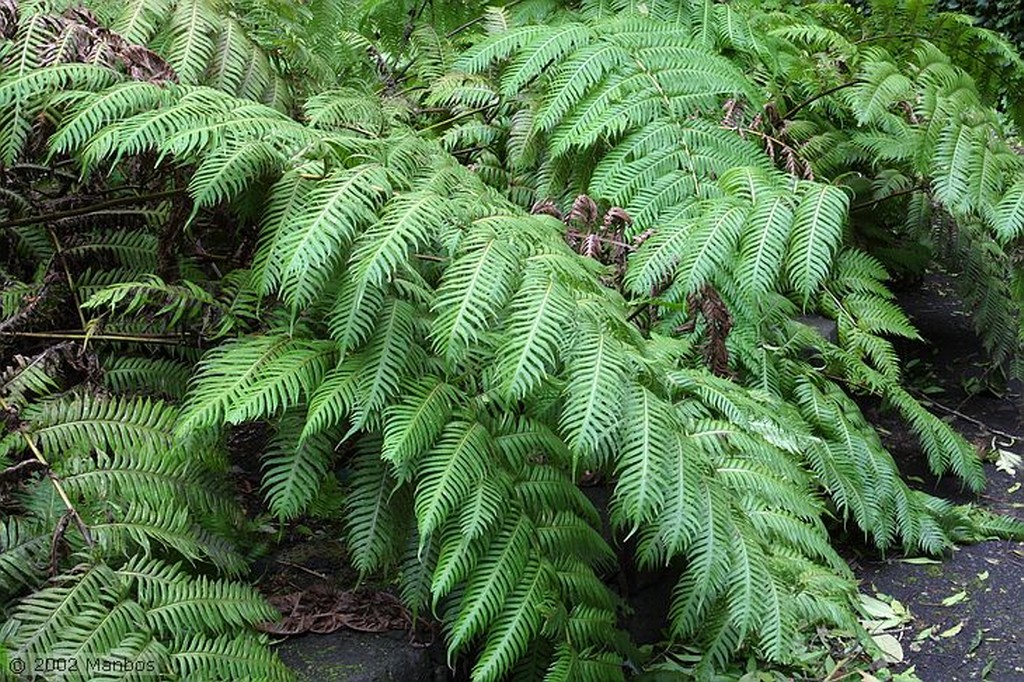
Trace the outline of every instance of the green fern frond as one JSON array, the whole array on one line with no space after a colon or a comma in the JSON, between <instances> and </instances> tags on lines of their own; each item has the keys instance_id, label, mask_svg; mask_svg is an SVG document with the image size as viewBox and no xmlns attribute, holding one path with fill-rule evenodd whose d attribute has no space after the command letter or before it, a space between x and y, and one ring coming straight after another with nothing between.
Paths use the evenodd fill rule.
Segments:
<instances>
[{"instance_id":1,"label":"green fern frond","mask_svg":"<svg viewBox=\"0 0 1024 682\"><path fill-rule=\"evenodd\" d=\"M708 281L712 281L715 275L727 268L730 256L738 243L749 213L749 207L740 202L730 201L710 202L701 218L688 225L688 233L675 274L676 279L686 292L696 291Z\"/></svg>"},{"instance_id":2,"label":"green fern frond","mask_svg":"<svg viewBox=\"0 0 1024 682\"><path fill-rule=\"evenodd\" d=\"M551 76L551 92L543 104L534 124L535 128L540 131L548 132L572 110L592 88L602 81L606 75L624 64L629 58L625 50L615 43L608 42L584 47L578 50L568 59L560 60Z\"/></svg>"},{"instance_id":3,"label":"green fern frond","mask_svg":"<svg viewBox=\"0 0 1024 682\"><path fill-rule=\"evenodd\" d=\"M648 524L652 522L665 504L661 483L664 479L668 468L664 455L669 452L673 439L672 430L678 427L668 406L645 388L633 385L626 391L618 469L618 480L612 502L613 519L617 525L630 527L632 533L642 524Z\"/></svg>"},{"instance_id":4,"label":"green fern frond","mask_svg":"<svg viewBox=\"0 0 1024 682\"><path fill-rule=\"evenodd\" d=\"M130 81L112 86L104 91L82 99L67 112L60 128L50 139L49 144L52 151L57 154L65 154L83 148L89 140L105 127L130 115L153 109L170 102L175 93L169 89L147 82Z\"/></svg>"},{"instance_id":5,"label":"green fern frond","mask_svg":"<svg viewBox=\"0 0 1024 682\"><path fill-rule=\"evenodd\" d=\"M215 49L214 37L218 23L218 18L211 5L205 0L181 0L175 4L170 27L167 49L167 58L181 79L186 82L197 82L211 61Z\"/></svg>"},{"instance_id":6,"label":"green fern frond","mask_svg":"<svg viewBox=\"0 0 1024 682\"><path fill-rule=\"evenodd\" d=\"M9 518L0 523L0 593L6 599L27 588L36 588L43 576L42 569L48 554L51 540L47 532L40 533L39 529L23 522L17 518Z\"/></svg>"},{"instance_id":7,"label":"green fern frond","mask_svg":"<svg viewBox=\"0 0 1024 682\"><path fill-rule=\"evenodd\" d=\"M332 463L334 452L334 444L326 434L322 433L305 437L301 415L290 411L280 422L274 438L262 455L263 480L262 485L271 511L282 519L291 519L305 511L311 503Z\"/></svg>"},{"instance_id":8,"label":"green fern frond","mask_svg":"<svg viewBox=\"0 0 1024 682\"><path fill-rule=\"evenodd\" d=\"M578 651L568 645L561 645L555 653L555 659L544 678L546 682L568 682L572 681L587 682L615 682L625 679L621 664L620 657L612 653L601 653L589 651Z\"/></svg>"},{"instance_id":9,"label":"green fern frond","mask_svg":"<svg viewBox=\"0 0 1024 682\"><path fill-rule=\"evenodd\" d=\"M399 266L408 256L410 251L427 242L430 237L442 231L451 213L451 207L445 199L431 192L409 192L395 197L384 208L380 221L369 228L354 246L350 264L357 282L368 285L378 286L391 277Z\"/></svg>"},{"instance_id":10,"label":"green fern frond","mask_svg":"<svg viewBox=\"0 0 1024 682\"><path fill-rule=\"evenodd\" d=\"M505 599L504 607L497 616L485 640L483 649L473 671L474 678L482 680L500 680L504 671L508 670L514 662L525 654L530 643L541 631L545 613L551 608L549 595L550 569L535 558L527 563L511 594Z\"/></svg>"},{"instance_id":11,"label":"green fern frond","mask_svg":"<svg viewBox=\"0 0 1024 682\"><path fill-rule=\"evenodd\" d=\"M167 566L156 560L131 562L116 572L121 576L132 579L137 587L137 601L145 610L145 621L157 632L168 634L200 630L213 634L223 634L239 628L275 620L279 614L252 588L243 584L221 580L212 580L204 576L192 577L183 572L179 566Z\"/></svg>"},{"instance_id":12,"label":"green fern frond","mask_svg":"<svg viewBox=\"0 0 1024 682\"><path fill-rule=\"evenodd\" d=\"M104 384L115 393L150 392L174 398L181 398L185 393L191 369L183 363L173 360L161 358L129 357L111 357L104 367L103 376Z\"/></svg>"},{"instance_id":13,"label":"green fern frond","mask_svg":"<svg viewBox=\"0 0 1024 682\"><path fill-rule=\"evenodd\" d=\"M1024 231L1024 179L1018 179L1005 193L995 209L992 221L994 234L1004 243L1012 241L1019 237Z\"/></svg>"},{"instance_id":14,"label":"green fern frond","mask_svg":"<svg viewBox=\"0 0 1024 682\"><path fill-rule=\"evenodd\" d=\"M284 334L244 337L225 343L206 356L192 382L187 406L178 419L177 433L184 435L193 430L218 424L229 418L240 422L255 416L269 416L287 407L297 404L303 396L308 400L335 357L334 343L292 338Z\"/></svg>"},{"instance_id":15,"label":"green fern frond","mask_svg":"<svg viewBox=\"0 0 1024 682\"><path fill-rule=\"evenodd\" d=\"M342 251L361 229L376 221L376 210L381 202L382 194L391 190L385 170L377 164L364 164L353 168L337 171L303 195L295 194L300 188L298 176L273 190L271 201L281 207L269 215L272 221L265 226L263 241L256 259L260 266L261 289L266 293L280 291L288 302L297 307L308 305L321 291L328 275L341 261ZM300 195L304 201L301 205L296 202Z\"/></svg>"},{"instance_id":16,"label":"green fern frond","mask_svg":"<svg viewBox=\"0 0 1024 682\"><path fill-rule=\"evenodd\" d=\"M215 551L211 552L195 534L187 509L180 507L171 510L155 507L137 499L130 508L119 510L115 516L112 511L106 519L91 521L89 529L96 544L102 551L114 556L120 555L127 556L139 552L147 556L155 553L154 543L162 549L168 549L191 561L211 560L219 554ZM232 561L237 569L238 557L228 557ZM107 505L110 512L112 505Z\"/></svg>"},{"instance_id":17,"label":"green fern frond","mask_svg":"<svg viewBox=\"0 0 1024 682\"><path fill-rule=\"evenodd\" d=\"M798 192L799 200L794 212L794 221L785 264L787 278L798 293L806 299L813 293L828 274L833 256L838 248L848 211L849 199L841 189L833 186L801 183Z\"/></svg>"},{"instance_id":18,"label":"green fern frond","mask_svg":"<svg viewBox=\"0 0 1024 682\"><path fill-rule=\"evenodd\" d=\"M586 463L593 463L595 455L602 453L610 446L621 420L617 407L623 403L625 380L628 367L625 353L618 341L593 324L582 324L579 329L571 357L567 361L568 382L565 389L566 400L560 418L560 429L565 434L566 444L574 451L574 457Z\"/></svg>"},{"instance_id":19,"label":"green fern frond","mask_svg":"<svg viewBox=\"0 0 1024 682\"><path fill-rule=\"evenodd\" d=\"M415 496L415 509L421 541L434 532L472 492L472 487L484 474L486 464L489 460L491 446L487 431L480 424L461 421L452 421L445 426L434 448L425 455L420 466L420 474Z\"/></svg>"},{"instance_id":20,"label":"green fern frond","mask_svg":"<svg viewBox=\"0 0 1024 682\"><path fill-rule=\"evenodd\" d=\"M550 64L559 62L576 47L590 41L590 32L580 24L567 23L560 26L551 26L532 36L530 41L519 48L521 52L512 60L503 74L501 82L501 91L504 96L510 96L518 93L530 82L542 74Z\"/></svg>"},{"instance_id":21,"label":"green fern frond","mask_svg":"<svg viewBox=\"0 0 1024 682\"><path fill-rule=\"evenodd\" d=\"M23 599L12 613L12 619L17 622L17 630L7 643L9 649L33 660L54 649L62 640L64 632L73 625L83 605L103 603L104 588L114 582L114 575L108 566L100 564L69 574L63 574L52 584Z\"/></svg>"},{"instance_id":22,"label":"green fern frond","mask_svg":"<svg viewBox=\"0 0 1024 682\"><path fill-rule=\"evenodd\" d=\"M193 678L198 675L204 675L214 679L230 680L251 679L267 680L271 682L289 682L292 678L292 673L265 644L266 636L253 634L208 636L198 634L193 636L181 635L168 645L168 668L172 673L185 678Z\"/></svg>"},{"instance_id":23,"label":"green fern frond","mask_svg":"<svg viewBox=\"0 0 1024 682\"><path fill-rule=\"evenodd\" d=\"M457 608L457 614L451 621L448 647L450 655L461 650L486 629L489 624L501 613L529 563L528 542L530 533L529 520L523 515L511 514L503 525L490 536L487 548L469 577Z\"/></svg>"},{"instance_id":24,"label":"green fern frond","mask_svg":"<svg viewBox=\"0 0 1024 682\"><path fill-rule=\"evenodd\" d=\"M0 121L3 127L0 131L0 159L6 166L14 163L22 152L29 139L35 117L40 115L46 107L47 97L53 93L75 88L80 88L87 91L114 85L120 80L111 70L97 66L81 64L58 64L19 73L14 69L4 69L0 74Z\"/></svg>"},{"instance_id":25,"label":"green fern frond","mask_svg":"<svg viewBox=\"0 0 1024 682\"><path fill-rule=\"evenodd\" d=\"M352 565L363 575L383 569L397 560L402 550L410 520L404 513L409 508L408 489L397 484L379 453L371 448L364 448L353 464L353 471L348 494L346 499L348 534L348 544L352 552Z\"/></svg>"},{"instance_id":26,"label":"green fern frond","mask_svg":"<svg viewBox=\"0 0 1024 682\"><path fill-rule=\"evenodd\" d=\"M745 289L750 295L757 296L775 289L782 265L787 243L794 225L795 212L792 200L786 194L771 196L762 196L757 199L747 219L747 223L738 245L738 265L735 271L736 279L745 283Z\"/></svg>"},{"instance_id":27,"label":"green fern frond","mask_svg":"<svg viewBox=\"0 0 1024 682\"><path fill-rule=\"evenodd\" d=\"M565 287L554 272L550 271L544 261L538 260L527 265L522 284L513 299L506 335L507 340L497 351L496 371L503 394L519 399L537 386L548 372L553 370L561 348L565 322L574 318L574 305Z\"/></svg>"},{"instance_id":28,"label":"green fern frond","mask_svg":"<svg viewBox=\"0 0 1024 682\"><path fill-rule=\"evenodd\" d=\"M457 389L444 382L426 376L407 389L407 396L402 401L388 406L385 410L381 457L392 464L400 481L404 482L410 479L418 458L429 449L440 434L458 397Z\"/></svg>"},{"instance_id":29,"label":"green fern frond","mask_svg":"<svg viewBox=\"0 0 1024 682\"><path fill-rule=\"evenodd\" d=\"M262 140L247 140L241 143L221 145L216 152L206 157L197 169L189 185L189 192L195 202L194 211L234 199L251 184L280 166L282 159L278 151L269 143Z\"/></svg>"},{"instance_id":30,"label":"green fern frond","mask_svg":"<svg viewBox=\"0 0 1024 682\"><path fill-rule=\"evenodd\" d=\"M394 300L381 313L378 328L361 353L364 363L358 387L357 403L353 412L353 430L362 428L368 423L378 423L380 410L389 400L397 395L407 375L421 360L419 349L414 336L415 308L405 301Z\"/></svg>"},{"instance_id":31,"label":"green fern frond","mask_svg":"<svg viewBox=\"0 0 1024 682\"><path fill-rule=\"evenodd\" d=\"M25 416L31 423L30 436L47 452L59 457L58 453L87 452L94 448L128 453L142 449L146 452L157 452L169 450L175 445L169 430L177 417L177 408L155 399L121 398L105 399L86 396L70 399L59 399L26 408Z\"/></svg>"},{"instance_id":32,"label":"green fern frond","mask_svg":"<svg viewBox=\"0 0 1024 682\"><path fill-rule=\"evenodd\" d=\"M431 334L434 340L434 348L451 363L462 358L470 345L479 342L513 294L517 279L516 275L519 259L514 247L489 230L481 229L474 232L468 240L462 254L447 270L437 293L434 307L436 314Z\"/></svg>"},{"instance_id":33,"label":"green fern frond","mask_svg":"<svg viewBox=\"0 0 1024 682\"><path fill-rule=\"evenodd\" d=\"M852 108L856 113L859 124L863 125L883 118L896 103L903 101L913 101L913 83L887 57L883 52L868 51L863 58L866 65L860 76L862 82L850 90Z\"/></svg>"},{"instance_id":34,"label":"green fern frond","mask_svg":"<svg viewBox=\"0 0 1024 682\"><path fill-rule=\"evenodd\" d=\"M29 398L48 396L60 387L53 377L44 354L28 360L17 358L15 364L0 371L0 395L9 406L20 407L26 403Z\"/></svg>"}]
</instances>

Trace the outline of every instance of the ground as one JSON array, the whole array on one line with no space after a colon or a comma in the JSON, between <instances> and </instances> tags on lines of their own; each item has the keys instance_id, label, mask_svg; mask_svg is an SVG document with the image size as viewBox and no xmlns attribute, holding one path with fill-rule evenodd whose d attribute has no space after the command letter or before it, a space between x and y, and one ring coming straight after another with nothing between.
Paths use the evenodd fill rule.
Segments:
<instances>
[{"instance_id":1,"label":"ground","mask_svg":"<svg viewBox=\"0 0 1024 682\"><path fill-rule=\"evenodd\" d=\"M1024 650L1019 646L1024 618L1024 544L994 541L958 548L941 563L924 563L920 560L861 558L854 562L864 592L896 598L909 612L909 619L889 631L902 643L905 663L925 682L953 682L963 680L1024 681ZM1024 438L1017 436L1021 431L1019 386L995 391L978 390L983 382L981 347L948 276L928 276L921 287L901 295L901 302L926 340L902 349L915 388L932 396L932 410L947 419L982 450L1002 450L1018 454L1024 452ZM924 473L926 469L913 442L899 428L893 428L886 439L905 474L919 487L962 502L968 502L1018 518L1024 518L1024 473L1019 466L1013 475L990 462L985 465L988 481L985 491L976 497L967 496L951 479L936 481ZM878 420L885 426L887 418L878 414Z\"/></svg>"}]
</instances>

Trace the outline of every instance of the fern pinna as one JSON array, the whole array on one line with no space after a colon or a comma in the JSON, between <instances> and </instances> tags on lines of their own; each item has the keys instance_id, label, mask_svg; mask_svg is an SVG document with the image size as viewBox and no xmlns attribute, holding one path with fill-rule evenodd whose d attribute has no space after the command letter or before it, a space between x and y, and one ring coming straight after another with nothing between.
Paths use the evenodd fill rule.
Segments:
<instances>
[{"instance_id":1,"label":"fern pinna","mask_svg":"<svg viewBox=\"0 0 1024 682\"><path fill-rule=\"evenodd\" d=\"M585 2L573 12L541 4L486 15L464 51L452 61L438 32L415 37L419 60L372 51L387 97L346 86L312 97L291 117L266 92L223 86L174 50L176 25L153 44L182 59L176 82L145 83L103 66L37 63L3 76L0 101L19 101L12 132L41 114L55 122L47 150L73 159L86 178L115 170L130 175L139 159L173 169L166 191L188 191L167 220L186 230L217 214L260 225L252 265L227 274L213 292L184 277L96 281L82 307L124 326L143 308L220 343L200 359L181 409L164 403L71 401L30 409L17 437L64 449L60 410L90 410L98 425L129 408L159 422L149 436L175 452L189 442L214 443L226 425L269 420L276 434L264 457L264 487L271 509L284 520L302 514L337 465L350 471L344 511L353 563L361 572L394 571L409 607L441 618L450 660L469 658L474 679L620 680L632 653L617 630L618 600L602 581L617 560L601 533L599 512L576 484L583 472L602 472L615 482L609 512L616 533L634 538L640 566L678 568L667 632L674 645L699 645L704 676L745 647L769 662L791 661L807 629L822 623L854 631L851 572L831 546L824 519L852 520L878 547L939 552L956 540L1021 530L908 488L852 397L863 392L885 397L908 420L937 474L951 471L976 490L983 480L973 448L903 389L890 337L916 335L887 288L884 265L864 251L847 218L864 200L844 178L851 168L868 175L872 202L936 200L996 252L1019 236L1016 167L974 82L922 42L911 67L906 54L859 46L843 35L875 19L814 5L781 17L750 4ZM570 249L561 220L525 209L543 198L563 205L584 192L629 214L628 238L645 237L627 262L620 292L605 266ZM148 612L161 607L141 596L143 581L181 570L147 563L146 579L122 575L133 560L87 574ZM141 512L120 535L102 525L112 551L156 541L187 558L208 556L200 540L127 531ZM110 386L135 378L173 392L181 373L158 382L154 359L109 362ZM176 670L186 670L188 647L236 645L209 628L173 644ZM838 321L839 344L830 344L794 318L814 309ZM94 462L115 469L130 464L115 453L127 437L93 424L114 451ZM696 312L708 300L731 316L727 331ZM882 155L879 140L908 131L916 142ZM2 139L9 159L25 153L26 139L12 133ZM402 72L431 86L403 93L391 86ZM415 117L439 108L452 115L423 127ZM711 335L728 353L705 367ZM235 634L257 617L247 610L228 622ZM979 184L963 163L988 168ZM180 531L192 512L183 509L172 519ZM42 629L30 619L23 640Z\"/></svg>"},{"instance_id":2,"label":"fern pinna","mask_svg":"<svg viewBox=\"0 0 1024 682\"><path fill-rule=\"evenodd\" d=\"M168 678L201 675L209 679L289 679L289 672L266 647L266 637L253 627L277 616L252 587L232 580L210 579L193 569L204 563L236 579L246 565L222 530L238 523L239 512L226 493L225 460L216 440L203 436L177 440L171 434L179 409L167 400L116 393L98 398L85 391L60 394L57 377L74 370L77 350L67 343L21 361L0 374L0 404L11 417L9 430L0 440L0 459L8 468L6 485L27 475L14 498L3 503L10 512L0 522L0 589L5 607L5 621L0 631L10 662L24 665L25 679ZM117 382L137 390L143 386L129 378L144 376L143 362L135 361L133 371L124 366Z\"/></svg>"}]
</instances>

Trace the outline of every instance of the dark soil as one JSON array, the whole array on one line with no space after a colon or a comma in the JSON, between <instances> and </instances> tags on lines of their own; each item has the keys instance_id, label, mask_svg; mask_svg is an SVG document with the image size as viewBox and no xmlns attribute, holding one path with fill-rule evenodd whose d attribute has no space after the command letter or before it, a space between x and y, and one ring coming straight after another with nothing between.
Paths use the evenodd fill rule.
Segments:
<instances>
[{"instance_id":1,"label":"dark soil","mask_svg":"<svg viewBox=\"0 0 1024 682\"><path fill-rule=\"evenodd\" d=\"M895 635L902 643L906 663L925 682L971 680L1024 681L1024 648L1020 647L1024 622L1024 543L994 541L958 548L940 564L907 563L900 558L860 559L855 564L865 592L893 596L908 608L913 619ZM946 419L982 451L998 448L1022 454L1019 387L981 391L986 381L983 350L948 276L935 275L927 277L920 288L902 295L900 301L926 341L900 349L907 364L907 378L917 391L930 395L932 411ZM913 438L884 414L875 414L876 420L890 431L886 439L904 473L919 488L961 502L967 502L1017 518L1024 518L1024 470L1012 476L986 463L987 487L979 496L967 495L952 478L937 481L929 473Z\"/></svg>"}]
</instances>

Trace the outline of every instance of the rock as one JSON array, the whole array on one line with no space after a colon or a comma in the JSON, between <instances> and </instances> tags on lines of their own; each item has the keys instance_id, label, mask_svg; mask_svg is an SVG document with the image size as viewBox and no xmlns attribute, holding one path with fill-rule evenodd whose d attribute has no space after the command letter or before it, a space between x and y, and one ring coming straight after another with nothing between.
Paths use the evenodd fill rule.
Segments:
<instances>
[{"instance_id":1,"label":"rock","mask_svg":"<svg viewBox=\"0 0 1024 682\"><path fill-rule=\"evenodd\" d=\"M817 315L805 315L794 317L795 321L807 326L816 331L824 338L831 343L838 343L838 332L837 323L833 320Z\"/></svg>"},{"instance_id":2,"label":"rock","mask_svg":"<svg viewBox=\"0 0 1024 682\"><path fill-rule=\"evenodd\" d=\"M446 668L435 664L430 647L416 647L409 643L409 634L399 631L384 633L366 633L349 630L342 630L335 633L324 635L311 634L287 639L277 646L277 650L283 662L293 670L299 682L436 682L449 679Z\"/></svg>"}]
</instances>

